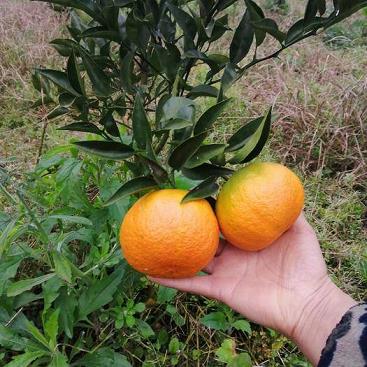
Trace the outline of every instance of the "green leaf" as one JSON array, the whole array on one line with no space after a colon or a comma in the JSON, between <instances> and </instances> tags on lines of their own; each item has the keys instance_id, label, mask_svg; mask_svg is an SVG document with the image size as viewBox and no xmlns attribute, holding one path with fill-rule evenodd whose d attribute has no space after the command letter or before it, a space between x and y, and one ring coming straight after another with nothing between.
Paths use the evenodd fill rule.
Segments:
<instances>
[{"instance_id":1,"label":"green leaf","mask_svg":"<svg viewBox=\"0 0 367 367\"><path fill-rule=\"evenodd\" d=\"M191 89L187 96L191 98L204 97L212 97L216 98L218 96L219 90L216 88L210 85L208 85L202 84L204 85L199 85Z\"/></svg>"},{"instance_id":2,"label":"green leaf","mask_svg":"<svg viewBox=\"0 0 367 367\"><path fill-rule=\"evenodd\" d=\"M36 69L37 73L55 84L62 89L77 97L81 96L81 94L73 88L68 78L66 73L57 70L45 69Z\"/></svg>"},{"instance_id":3,"label":"green leaf","mask_svg":"<svg viewBox=\"0 0 367 367\"><path fill-rule=\"evenodd\" d=\"M218 95L218 101L222 101L226 92L232 85L236 80L238 80L241 75L237 72L236 67L233 63L228 63L225 68L221 79L221 84L220 91Z\"/></svg>"},{"instance_id":4,"label":"green leaf","mask_svg":"<svg viewBox=\"0 0 367 367\"><path fill-rule=\"evenodd\" d=\"M187 13L178 7L168 2L167 1L167 6L171 12L174 18L179 26L183 31L185 42L185 50L192 48L194 39L197 31L196 21Z\"/></svg>"},{"instance_id":5,"label":"green leaf","mask_svg":"<svg viewBox=\"0 0 367 367\"><path fill-rule=\"evenodd\" d=\"M166 309L166 311L171 317L177 326L181 327L185 324L185 320L183 316L179 314L179 313L176 307L170 304L167 304Z\"/></svg>"},{"instance_id":6,"label":"green leaf","mask_svg":"<svg viewBox=\"0 0 367 367\"><path fill-rule=\"evenodd\" d=\"M171 339L168 347L168 351L172 354L176 354L180 349L180 343L177 337L175 337Z\"/></svg>"},{"instance_id":7,"label":"green leaf","mask_svg":"<svg viewBox=\"0 0 367 367\"><path fill-rule=\"evenodd\" d=\"M53 311L45 323L44 328L45 334L48 338L50 347L53 349L56 347L57 341L59 323L58 323L60 311L60 309L56 309L58 310Z\"/></svg>"},{"instance_id":8,"label":"green leaf","mask_svg":"<svg viewBox=\"0 0 367 367\"><path fill-rule=\"evenodd\" d=\"M120 133L116 122L113 116L113 110L110 110L104 115L100 121L100 122L105 128L108 133L115 137L119 137L120 135Z\"/></svg>"},{"instance_id":9,"label":"green leaf","mask_svg":"<svg viewBox=\"0 0 367 367\"><path fill-rule=\"evenodd\" d=\"M215 157L216 156L221 154L224 152L226 145L224 144L207 144L209 145L204 145L200 147L190 159L185 163L185 167L188 168L193 168L199 166Z\"/></svg>"},{"instance_id":10,"label":"green leaf","mask_svg":"<svg viewBox=\"0 0 367 367\"><path fill-rule=\"evenodd\" d=\"M227 177L232 175L234 171L228 168L223 167L211 164L209 164L205 163L201 165L192 169L188 169L184 167L181 172L187 177L194 180L203 180L207 178L212 176L215 177Z\"/></svg>"},{"instance_id":11,"label":"green leaf","mask_svg":"<svg viewBox=\"0 0 367 367\"><path fill-rule=\"evenodd\" d=\"M284 44L287 46L291 44L295 43L300 39L302 38L305 32L304 31L305 26L303 18L292 25L292 27L288 30L287 35L285 39Z\"/></svg>"},{"instance_id":12,"label":"green leaf","mask_svg":"<svg viewBox=\"0 0 367 367\"><path fill-rule=\"evenodd\" d=\"M206 198L212 195L216 194L219 188L218 184L216 183L217 177L209 177L201 183L190 191L185 195L181 202L183 203L195 200Z\"/></svg>"},{"instance_id":13,"label":"green leaf","mask_svg":"<svg viewBox=\"0 0 367 367\"><path fill-rule=\"evenodd\" d=\"M112 196L103 206L108 206L123 198L143 191L150 190L157 187L157 183L153 179L146 177L137 177L123 184Z\"/></svg>"},{"instance_id":14,"label":"green leaf","mask_svg":"<svg viewBox=\"0 0 367 367\"><path fill-rule=\"evenodd\" d=\"M222 362L228 364L232 362L236 354L235 348L235 344L234 340L230 339L225 339L222 343L220 349L219 347L215 353L221 363Z\"/></svg>"},{"instance_id":15,"label":"green leaf","mask_svg":"<svg viewBox=\"0 0 367 367\"><path fill-rule=\"evenodd\" d=\"M57 107L48 113L46 117L47 120L51 120L63 115L67 114L69 111L69 109L61 106L57 106Z\"/></svg>"},{"instance_id":16,"label":"green leaf","mask_svg":"<svg viewBox=\"0 0 367 367\"><path fill-rule=\"evenodd\" d=\"M66 7L70 7L84 11L87 14L94 19L103 24L104 22L103 16L99 15L98 8L95 7L95 4L93 0L39 0L42 1L47 2L49 3L61 5Z\"/></svg>"},{"instance_id":17,"label":"green leaf","mask_svg":"<svg viewBox=\"0 0 367 367\"><path fill-rule=\"evenodd\" d=\"M227 152L235 151L243 147L246 143L249 138L258 130L264 119L264 116L262 116L252 120L235 132L232 136L228 141L228 146L226 149Z\"/></svg>"},{"instance_id":18,"label":"green leaf","mask_svg":"<svg viewBox=\"0 0 367 367\"><path fill-rule=\"evenodd\" d=\"M125 270L125 266L124 264L117 267L115 271L111 274L99 280L95 280L81 295L79 299L79 320L85 320L89 314L99 309L105 305L112 301L114 295L123 277Z\"/></svg>"},{"instance_id":19,"label":"green leaf","mask_svg":"<svg viewBox=\"0 0 367 367\"><path fill-rule=\"evenodd\" d=\"M173 300L177 293L177 290L172 288L170 288L163 286L160 285L158 289L157 296L157 302L160 303L167 303Z\"/></svg>"},{"instance_id":20,"label":"green leaf","mask_svg":"<svg viewBox=\"0 0 367 367\"><path fill-rule=\"evenodd\" d=\"M52 255L53 260L54 262L56 275L70 284L72 281L72 274L71 265L69 259L64 255L59 252L55 251L54 251Z\"/></svg>"},{"instance_id":21,"label":"green leaf","mask_svg":"<svg viewBox=\"0 0 367 367\"><path fill-rule=\"evenodd\" d=\"M75 365L79 367L99 367L103 366L110 367L133 367L128 361L125 356L115 352L110 348L101 348L96 351L92 353L85 355L84 357L77 361Z\"/></svg>"},{"instance_id":22,"label":"green leaf","mask_svg":"<svg viewBox=\"0 0 367 367\"><path fill-rule=\"evenodd\" d=\"M243 16L241 21L234 34L232 41L230 45L230 61L235 64L239 63L249 52L254 38L254 31L253 27L251 23L250 14L247 9Z\"/></svg>"},{"instance_id":23,"label":"green leaf","mask_svg":"<svg viewBox=\"0 0 367 367\"><path fill-rule=\"evenodd\" d=\"M178 97L174 96L166 100L163 106L162 111L162 121L166 124L171 121L185 121L190 123L194 122L193 121L195 110L195 103L193 100L183 97Z\"/></svg>"},{"instance_id":24,"label":"green leaf","mask_svg":"<svg viewBox=\"0 0 367 367\"><path fill-rule=\"evenodd\" d=\"M281 43L285 40L286 36L286 34L279 30L277 23L272 19L266 18L265 18L253 23L252 23L254 28L259 30L259 29L267 33L268 33L276 39Z\"/></svg>"},{"instance_id":25,"label":"green leaf","mask_svg":"<svg viewBox=\"0 0 367 367\"><path fill-rule=\"evenodd\" d=\"M7 296L9 297L13 297L18 295L33 288L34 287L45 282L51 278L55 276L55 273L51 273L35 278L27 279L18 281L10 285L7 291Z\"/></svg>"},{"instance_id":26,"label":"green leaf","mask_svg":"<svg viewBox=\"0 0 367 367\"><path fill-rule=\"evenodd\" d=\"M27 338L22 337L11 328L10 327L6 327L0 324L0 346L15 351L22 351L26 348L29 341Z\"/></svg>"},{"instance_id":27,"label":"green leaf","mask_svg":"<svg viewBox=\"0 0 367 367\"><path fill-rule=\"evenodd\" d=\"M207 327L216 330L220 330L225 331L228 329L229 325L226 316L223 312L212 312L205 316L200 319L201 323L205 325Z\"/></svg>"},{"instance_id":28,"label":"green leaf","mask_svg":"<svg viewBox=\"0 0 367 367\"><path fill-rule=\"evenodd\" d=\"M149 338L155 335L154 331L153 330L149 324L143 320L139 319L136 319L136 324L139 331L144 338Z\"/></svg>"},{"instance_id":29,"label":"green leaf","mask_svg":"<svg viewBox=\"0 0 367 367\"><path fill-rule=\"evenodd\" d=\"M91 133L99 135L102 135L102 132L98 127L91 123L85 122L75 122L68 125L67 125L57 129L60 130L76 131Z\"/></svg>"},{"instance_id":30,"label":"green leaf","mask_svg":"<svg viewBox=\"0 0 367 367\"><path fill-rule=\"evenodd\" d=\"M14 257L5 258L1 259L0 264L0 283L2 284L7 281L7 280L12 278L16 275L18 268L20 264L23 259L23 257L19 256L12 256ZM0 292L0 297L1 295L1 290ZM1 289L1 284L0 287Z\"/></svg>"},{"instance_id":31,"label":"green leaf","mask_svg":"<svg viewBox=\"0 0 367 367\"><path fill-rule=\"evenodd\" d=\"M59 318L59 325L60 331L64 331L69 338L73 338L73 332L75 316L75 311L78 304L77 300L74 293L68 293L67 288L62 288L62 289L55 303L56 307L62 309Z\"/></svg>"},{"instance_id":32,"label":"green leaf","mask_svg":"<svg viewBox=\"0 0 367 367\"><path fill-rule=\"evenodd\" d=\"M72 53L74 48L78 47L78 43L73 40L69 39L55 39L50 42L51 46L55 48L60 55L64 57L70 57Z\"/></svg>"},{"instance_id":33,"label":"green leaf","mask_svg":"<svg viewBox=\"0 0 367 367\"><path fill-rule=\"evenodd\" d=\"M45 355L45 351L35 351L33 352L27 352L23 354L17 356L13 358L11 362L7 363L4 367L28 367L32 362L41 357Z\"/></svg>"},{"instance_id":34,"label":"green leaf","mask_svg":"<svg viewBox=\"0 0 367 367\"><path fill-rule=\"evenodd\" d=\"M204 132L211 128L214 123L218 118L225 108L230 100L231 99L226 99L212 106L202 114L197 122L196 122L194 130L194 134L196 135Z\"/></svg>"},{"instance_id":35,"label":"green leaf","mask_svg":"<svg viewBox=\"0 0 367 367\"><path fill-rule=\"evenodd\" d=\"M249 335L251 335L252 332L250 323L246 320L236 320L232 325L235 329L241 331L245 332Z\"/></svg>"},{"instance_id":36,"label":"green leaf","mask_svg":"<svg viewBox=\"0 0 367 367\"><path fill-rule=\"evenodd\" d=\"M123 160L132 157L134 154L134 150L130 146L120 143L116 142L98 141L82 141L73 143L78 146L78 148L90 154L93 154L106 159L117 160Z\"/></svg>"},{"instance_id":37,"label":"green leaf","mask_svg":"<svg viewBox=\"0 0 367 367\"><path fill-rule=\"evenodd\" d=\"M247 140L245 145L235 153L235 155L231 158L229 162L233 164L238 163L245 163L257 157L261 152L268 138L270 132L272 108L270 108L268 112L257 129Z\"/></svg>"},{"instance_id":38,"label":"green leaf","mask_svg":"<svg viewBox=\"0 0 367 367\"><path fill-rule=\"evenodd\" d=\"M95 61L91 56L80 48L79 51L83 61L83 64L91 81L94 90L97 96L104 97L108 97L112 92L110 84L110 78L106 75L101 67Z\"/></svg>"},{"instance_id":39,"label":"green leaf","mask_svg":"<svg viewBox=\"0 0 367 367\"><path fill-rule=\"evenodd\" d=\"M93 224L93 222L87 218L79 216L73 215L66 215L56 214L54 215L50 215L46 218L49 219L58 219L67 222L84 225L87 226L92 226Z\"/></svg>"},{"instance_id":40,"label":"green leaf","mask_svg":"<svg viewBox=\"0 0 367 367\"><path fill-rule=\"evenodd\" d=\"M143 103L139 94L137 94L135 98L134 108L132 116L132 120L133 134L134 139L139 147L144 149L151 142L152 138L151 130L149 121L146 114Z\"/></svg>"},{"instance_id":41,"label":"green leaf","mask_svg":"<svg viewBox=\"0 0 367 367\"><path fill-rule=\"evenodd\" d=\"M10 244L11 236L12 232L13 233L15 226L17 222L17 218L16 218L9 222L8 223L0 235L0 259L2 255L5 251L6 251Z\"/></svg>"},{"instance_id":42,"label":"green leaf","mask_svg":"<svg viewBox=\"0 0 367 367\"><path fill-rule=\"evenodd\" d=\"M79 65L76 59L75 53L74 50L73 50L68 60L67 67L67 73L68 79L73 88L81 95L85 95L84 85L82 80L81 77Z\"/></svg>"},{"instance_id":43,"label":"green leaf","mask_svg":"<svg viewBox=\"0 0 367 367\"><path fill-rule=\"evenodd\" d=\"M169 158L168 162L171 167L177 170L181 169L185 164L198 149L206 137L206 132L199 134L187 139L175 148L172 152Z\"/></svg>"},{"instance_id":44,"label":"green leaf","mask_svg":"<svg viewBox=\"0 0 367 367\"><path fill-rule=\"evenodd\" d=\"M59 278L58 277L54 277L46 281L42 286L43 290L44 306L44 313L48 312L47 311L58 296L59 294L59 289L63 286L64 282Z\"/></svg>"},{"instance_id":45,"label":"green leaf","mask_svg":"<svg viewBox=\"0 0 367 367\"><path fill-rule=\"evenodd\" d=\"M33 337L36 340L41 344L47 349L48 349L49 351L50 347L46 338L45 337L32 322L28 321L27 324L27 330Z\"/></svg>"},{"instance_id":46,"label":"green leaf","mask_svg":"<svg viewBox=\"0 0 367 367\"><path fill-rule=\"evenodd\" d=\"M240 353L240 354L235 356L233 360L229 363L227 367L252 367L253 365L250 355L247 353Z\"/></svg>"},{"instance_id":47,"label":"green leaf","mask_svg":"<svg viewBox=\"0 0 367 367\"><path fill-rule=\"evenodd\" d=\"M57 351L53 356L51 362L48 367L68 367L71 365L69 365L67 357L63 354Z\"/></svg>"}]
</instances>

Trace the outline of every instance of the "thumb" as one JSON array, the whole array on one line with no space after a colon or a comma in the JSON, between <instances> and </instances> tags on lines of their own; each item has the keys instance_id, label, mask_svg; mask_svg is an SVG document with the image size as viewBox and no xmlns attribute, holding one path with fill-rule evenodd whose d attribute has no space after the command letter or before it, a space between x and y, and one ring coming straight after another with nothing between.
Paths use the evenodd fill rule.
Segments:
<instances>
[{"instance_id":1,"label":"thumb","mask_svg":"<svg viewBox=\"0 0 367 367\"><path fill-rule=\"evenodd\" d=\"M147 277L151 280L161 285L177 289L183 291L205 296L211 298L216 298L215 286L214 288L211 275L204 275L202 276L196 276L191 278L177 279L167 279L151 277Z\"/></svg>"}]
</instances>

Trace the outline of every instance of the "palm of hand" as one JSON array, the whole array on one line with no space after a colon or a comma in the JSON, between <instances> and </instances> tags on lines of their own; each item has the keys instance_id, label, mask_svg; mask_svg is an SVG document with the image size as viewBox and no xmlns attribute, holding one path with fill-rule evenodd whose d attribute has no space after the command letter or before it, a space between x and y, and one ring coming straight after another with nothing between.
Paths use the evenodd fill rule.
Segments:
<instances>
[{"instance_id":1,"label":"palm of hand","mask_svg":"<svg viewBox=\"0 0 367 367\"><path fill-rule=\"evenodd\" d=\"M268 248L258 252L246 252L226 244L206 269L207 275L188 279L170 280L157 280L162 284L183 290L204 295L224 302L253 321L271 327L288 334L294 329L300 317L308 299L319 289L327 278L327 272L317 240L312 228L302 215L292 227Z\"/></svg>"}]
</instances>

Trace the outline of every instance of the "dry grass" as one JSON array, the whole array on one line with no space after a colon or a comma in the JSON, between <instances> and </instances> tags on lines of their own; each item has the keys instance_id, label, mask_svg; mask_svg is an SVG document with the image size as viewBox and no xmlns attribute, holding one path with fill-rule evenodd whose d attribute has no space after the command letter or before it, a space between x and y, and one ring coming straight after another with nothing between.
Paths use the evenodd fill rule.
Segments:
<instances>
[{"instance_id":1,"label":"dry grass","mask_svg":"<svg viewBox=\"0 0 367 367\"><path fill-rule=\"evenodd\" d=\"M60 35L63 18L60 14L55 13L47 4L20 0L1 0L0 15L0 113L2 117L0 121L0 157L6 157L17 156L17 160L13 165L15 170L21 171L31 168L35 161L40 133L41 123L38 115L30 107L36 95L30 82L33 67L54 65L59 62L56 52L48 45L49 41Z\"/></svg>"}]
</instances>

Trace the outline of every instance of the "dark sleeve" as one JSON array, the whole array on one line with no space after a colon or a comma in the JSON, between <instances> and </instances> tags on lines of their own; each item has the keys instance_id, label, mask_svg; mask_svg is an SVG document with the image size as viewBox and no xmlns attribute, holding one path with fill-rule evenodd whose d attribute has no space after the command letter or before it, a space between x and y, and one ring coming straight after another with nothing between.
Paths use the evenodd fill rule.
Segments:
<instances>
[{"instance_id":1,"label":"dark sleeve","mask_svg":"<svg viewBox=\"0 0 367 367\"><path fill-rule=\"evenodd\" d=\"M332 332L328 339L325 347L322 352L318 367L367 367L367 302L353 307L345 314L339 323Z\"/></svg>"}]
</instances>

